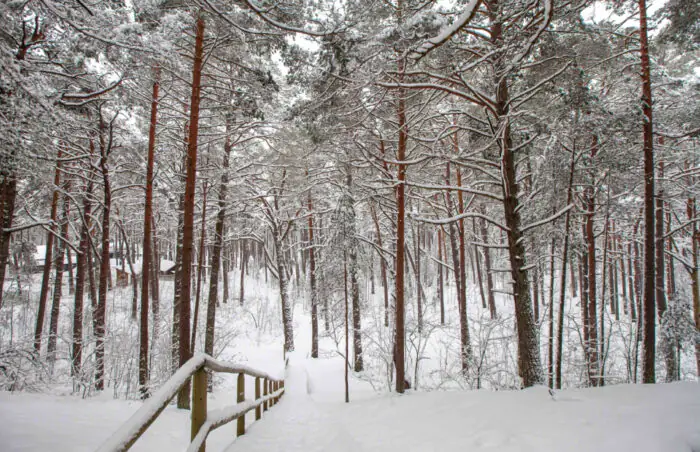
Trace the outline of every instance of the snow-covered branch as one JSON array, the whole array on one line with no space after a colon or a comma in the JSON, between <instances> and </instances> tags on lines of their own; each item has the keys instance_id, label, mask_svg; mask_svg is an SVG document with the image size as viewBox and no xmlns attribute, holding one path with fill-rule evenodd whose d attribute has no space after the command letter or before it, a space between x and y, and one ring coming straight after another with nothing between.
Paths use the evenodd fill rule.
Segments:
<instances>
[{"instance_id":1,"label":"snow-covered branch","mask_svg":"<svg viewBox=\"0 0 700 452\"><path fill-rule=\"evenodd\" d=\"M563 215L575 206L573 203L568 205L564 208L558 212L542 220L526 225L521 229L523 234L528 231L554 221Z\"/></svg>"},{"instance_id":2,"label":"snow-covered branch","mask_svg":"<svg viewBox=\"0 0 700 452\"><path fill-rule=\"evenodd\" d=\"M421 59L431 51L442 45L448 41L468 24L469 24L476 14L476 13L481 2L481 0L470 0L466 6L464 11L453 24L442 29L439 34L425 41L417 48L409 53L417 60Z\"/></svg>"}]
</instances>

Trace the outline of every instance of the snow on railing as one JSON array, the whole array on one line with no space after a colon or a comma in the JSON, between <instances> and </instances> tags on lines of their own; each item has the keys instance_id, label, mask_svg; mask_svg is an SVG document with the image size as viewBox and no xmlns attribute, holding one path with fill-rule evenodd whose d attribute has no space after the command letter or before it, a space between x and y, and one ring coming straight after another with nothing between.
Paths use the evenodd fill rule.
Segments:
<instances>
[{"instance_id":1,"label":"snow on railing","mask_svg":"<svg viewBox=\"0 0 700 452\"><path fill-rule=\"evenodd\" d=\"M237 432L239 436L245 434L245 414L255 409L255 420L260 419L263 411L276 404L284 392L284 380L246 366L218 361L208 355L196 354L189 360L106 441L99 447L98 452L108 452L127 451L150 426L179 391L189 378L192 378L192 391L191 444L187 450L204 452L206 439L211 431L234 420L238 420ZM237 397L237 405L207 413L207 369L213 372L238 374ZM255 378L255 400L245 402L245 374ZM261 379L263 384L261 393Z\"/></svg>"}]
</instances>

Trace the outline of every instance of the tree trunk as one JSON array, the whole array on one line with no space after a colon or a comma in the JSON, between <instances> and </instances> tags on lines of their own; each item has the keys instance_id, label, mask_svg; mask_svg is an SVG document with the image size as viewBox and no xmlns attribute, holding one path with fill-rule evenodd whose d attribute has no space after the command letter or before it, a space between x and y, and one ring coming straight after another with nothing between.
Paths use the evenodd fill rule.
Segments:
<instances>
[{"instance_id":1,"label":"tree trunk","mask_svg":"<svg viewBox=\"0 0 700 452\"><path fill-rule=\"evenodd\" d=\"M51 217L51 231L47 233L45 257L44 265L35 330L34 343L34 348L36 352L41 353L41 348L42 336L46 306L48 296L51 267L53 263L53 250L54 236L58 231L56 223L59 195L59 191L61 168L61 160L63 153L63 146L60 144L57 152L57 160L54 177L54 189L52 197L50 219ZM90 149L95 149L92 141L90 139Z\"/></svg>"},{"instance_id":2,"label":"tree trunk","mask_svg":"<svg viewBox=\"0 0 700 452\"><path fill-rule=\"evenodd\" d=\"M224 244L223 252L222 267L223 275L222 279L223 289L222 299L223 297L223 303L227 304L229 297L229 279L228 279L230 259L228 255L228 246Z\"/></svg>"},{"instance_id":3,"label":"tree trunk","mask_svg":"<svg viewBox=\"0 0 700 452\"><path fill-rule=\"evenodd\" d=\"M501 78L498 84L497 96L498 114L502 121L505 121L501 143L501 166L502 174L504 215L507 228L507 237L513 287L518 343L518 353L519 373L523 381L524 388L544 383L541 365L537 331L533 316L524 246L522 232L520 228L520 204L518 198L518 186L516 181L515 160L512 151L512 144L510 136L510 127L507 121L509 96L506 78Z\"/></svg>"},{"instance_id":4,"label":"tree trunk","mask_svg":"<svg viewBox=\"0 0 700 452\"><path fill-rule=\"evenodd\" d=\"M476 282L478 286L483 310L487 308L486 295L485 295L483 279L483 274L481 266L481 254L479 251L479 247L476 243L472 247L474 259L473 260L476 266ZM472 226L474 237L477 233L476 219L472 217Z\"/></svg>"},{"instance_id":5,"label":"tree trunk","mask_svg":"<svg viewBox=\"0 0 700 452\"><path fill-rule=\"evenodd\" d=\"M159 301L160 271L161 260L159 250L159 245L157 237L156 226L154 219L152 218L151 222L152 226L152 255L150 269L151 267L151 293L153 325L154 335L153 341L155 341L158 333L159 323L159 313L160 305Z\"/></svg>"},{"instance_id":6,"label":"tree trunk","mask_svg":"<svg viewBox=\"0 0 700 452\"><path fill-rule=\"evenodd\" d=\"M583 350L587 368L587 375L589 378L588 384L592 384L590 377L590 366L589 362L590 358L589 350L588 346L589 342L589 330L590 328L588 302L588 261L585 249L579 255L579 276L581 291L581 324L583 328ZM585 233L585 225L582 225L584 233Z\"/></svg>"},{"instance_id":7,"label":"tree trunk","mask_svg":"<svg viewBox=\"0 0 700 452\"><path fill-rule=\"evenodd\" d=\"M666 382L676 381L677 371L676 358L672 340L671 340L669 332L665 331L664 318L667 308L666 289L666 278L665 274L666 264L665 259L666 241L664 238L664 219L665 215L664 206L664 193L663 186L659 182L658 192L655 199L656 209L655 213L656 255L656 264L655 296L657 307L659 323L661 327L661 339L660 344L664 357L666 372ZM659 181L662 181L664 177L664 163L661 159L659 162ZM659 144L663 144L662 140Z\"/></svg>"},{"instance_id":8,"label":"tree trunk","mask_svg":"<svg viewBox=\"0 0 700 452\"><path fill-rule=\"evenodd\" d=\"M294 351L293 322L292 311L292 307L290 303L288 291L288 278L281 234L277 227L273 232L274 237L273 239L275 248L276 260L276 269L278 273L278 283L279 287L284 335L284 348L285 352L289 352Z\"/></svg>"},{"instance_id":9,"label":"tree trunk","mask_svg":"<svg viewBox=\"0 0 700 452\"><path fill-rule=\"evenodd\" d=\"M571 210L568 210L565 215L564 241L562 251L562 269L560 277L560 287L557 326L557 342L555 372L555 389L562 389L562 366L563 344L563 334L566 286L567 269L569 250L569 244L571 220L570 216ZM575 152L572 152L570 163L568 187L567 188L567 206L572 204L573 199L573 184L574 178L576 157ZM572 278L572 281L576 279Z\"/></svg>"},{"instance_id":10,"label":"tree trunk","mask_svg":"<svg viewBox=\"0 0 700 452\"><path fill-rule=\"evenodd\" d=\"M89 250L86 257L87 259L87 268L90 306L92 321L92 326L93 336L95 332L97 324L97 301L98 297L97 292L97 284L95 278L95 260L98 256L94 250L94 244L92 240L92 236L88 235L89 246L88 247Z\"/></svg>"},{"instance_id":11,"label":"tree trunk","mask_svg":"<svg viewBox=\"0 0 700 452\"><path fill-rule=\"evenodd\" d=\"M344 361L345 359L344 374L345 403L349 403L349 329L349 308L347 266L347 250L344 250L343 262L344 266L344 308L345 348L345 352Z\"/></svg>"},{"instance_id":12,"label":"tree trunk","mask_svg":"<svg viewBox=\"0 0 700 452\"><path fill-rule=\"evenodd\" d=\"M208 184L206 179L203 184L202 215L200 231L199 251L198 255L196 284L195 295L194 314L192 324L191 340L190 341L191 353L195 352L197 325L198 325L199 311L201 292L201 283L202 281L205 251L206 225L207 196L208 192Z\"/></svg>"},{"instance_id":13,"label":"tree trunk","mask_svg":"<svg viewBox=\"0 0 700 452\"><path fill-rule=\"evenodd\" d=\"M416 225L413 229L414 260L414 268L416 285L417 317L417 329L419 333L422 333L423 327L423 293L421 275L421 261L420 254L421 256L420 245L420 225Z\"/></svg>"},{"instance_id":14,"label":"tree trunk","mask_svg":"<svg viewBox=\"0 0 700 452\"><path fill-rule=\"evenodd\" d=\"M215 325L216 323L216 310L218 303L218 282L221 264L221 255L223 247L223 241L226 213L226 200L227 194L229 161L231 148L230 139L227 135L224 147L224 152L218 199L218 209L213 249L211 255L211 268L209 289L207 307L204 352L210 356L214 356Z\"/></svg>"},{"instance_id":15,"label":"tree trunk","mask_svg":"<svg viewBox=\"0 0 700 452\"><path fill-rule=\"evenodd\" d=\"M509 114L510 102L507 72L509 63L500 56L494 56L495 116L499 136L495 137L500 147L500 167L504 214L512 282L518 343L518 362L519 374L525 387L545 383L541 365L538 334L532 311L532 307L523 234L521 228L519 190L516 174L516 165L513 147ZM490 22L491 43L497 48L503 48L503 23L497 16L506 12L501 11L502 6L497 2L491 2L487 6Z\"/></svg>"},{"instance_id":16,"label":"tree trunk","mask_svg":"<svg viewBox=\"0 0 700 452\"><path fill-rule=\"evenodd\" d=\"M606 302L605 298L606 290L606 276L609 264L608 260L609 238L609 208L608 206L605 219L603 253L602 259L601 282L602 280L601 288L600 307L599 316L600 320L599 335L599 347L598 351L599 357L599 375L598 382L599 386L604 386L605 380L605 322ZM608 191L608 204L609 206L609 189Z\"/></svg>"},{"instance_id":17,"label":"tree trunk","mask_svg":"<svg viewBox=\"0 0 700 452\"><path fill-rule=\"evenodd\" d=\"M536 326L540 320L539 305L540 307L540 299L539 282L541 278L541 272L539 263L534 266L533 270L532 283L533 287L532 291L533 301L533 313L534 319Z\"/></svg>"},{"instance_id":18,"label":"tree trunk","mask_svg":"<svg viewBox=\"0 0 700 452\"><path fill-rule=\"evenodd\" d=\"M389 327L389 292L387 270L387 265L385 257L380 252L379 256L384 299L384 326ZM370 204L370 209L375 227L376 238L379 249L383 249L381 231L377 213L374 204Z\"/></svg>"},{"instance_id":19,"label":"tree trunk","mask_svg":"<svg viewBox=\"0 0 700 452\"><path fill-rule=\"evenodd\" d=\"M615 239L615 248L618 254L618 260L620 268L620 280L617 284L621 287L622 293L623 311L624 315L629 315L629 310L630 306L629 299L627 292L627 285L628 281L626 263L625 255L620 232L618 230ZM618 313L619 311L619 305L618 307Z\"/></svg>"},{"instance_id":20,"label":"tree trunk","mask_svg":"<svg viewBox=\"0 0 700 452\"><path fill-rule=\"evenodd\" d=\"M645 228L644 235L644 290L643 313L644 328L643 337L643 357L642 370L644 383L655 383L655 346L656 336L655 313L656 302L655 297L654 278L656 273L655 262L655 227L654 202L655 190L653 136L652 101L652 95L647 27L646 0L639 0L640 26L640 44L642 91L642 111L644 118L642 126L644 143L644 224Z\"/></svg>"},{"instance_id":21,"label":"tree trunk","mask_svg":"<svg viewBox=\"0 0 700 452\"><path fill-rule=\"evenodd\" d=\"M547 362L548 366L548 387L553 390L554 386L554 306L554 286L555 276L554 255L556 247L556 243L553 237L550 242L549 277L548 310L548 342L547 346L548 358Z\"/></svg>"},{"instance_id":22,"label":"tree trunk","mask_svg":"<svg viewBox=\"0 0 700 452\"><path fill-rule=\"evenodd\" d=\"M586 345L587 349L589 378L593 386L598 386L600 382L598 343L597 312L597 289L596 282L597 266L594 227L595 207L595 173L590 175L591 180L585 189L584 194L586 209L585 232L585 241L587 248L586 254L587 258L587 275L586 273L587 299L588 342ZM592 140L590 156L592 166L594 163L598 148L598 139L595 135Z\"/></svg>"},{"instance_id":23,"label":"tree trunk","mask_svg":"<svg viewBox=\"0 0 700 452\"><path fill-rule=\"evenodd\" d=\"M95 321L95 333L96 341L95 354L96 358L95 389L99 391L104 390L104 340L106 320L106 310L108 284L110 273L109 253L110 245L110 222L112 193L108 165L109 149L104 136L105 124L100 114L100 129L99 133L100 145L100 160L99 164L103 179L104 198L103 203L102 232L102 242L99 281L99 288Z\"/></svg>"},{"instance_id":24,"label":"tree trunk","mask_svg":"<svg viewBox=\"0 0 700 452\"><path fill-rule=\"evenodd\" d=\"M311 321L312 337L311 358L318 358L318 293L316 277L316 273L314 232L313 209L311 189L310 188L307 196L308 218L309 268L309 273L311 304ZM308 178L308 169L307 176Z\"/></svg>"},{"instance_id":25,"label":"tree trunk","mask_svg":"<svg viewBox=\"0 0 700 452\"><path fill-rule=\"evenodd\" d=\"M151 247L153 210L152 206L153 190L153 172L154 166L159 86L159 69L154 67L151 105L147 159L146 187L144 213L143 246L141 293L141 302L139 332L139 389L142 400L149 396L149 363L148 359L149 343L149 327L148 323L149 311L149 280L151 268L151 261L153 254ZM159 268L159 262L155 263Z\"/></svg>"},{"instance_id":26,"label":"tree trunk","mask_svg":"<svg viewBox=\"0 0 700 452\"><path fill-rule=\"evenodd\" d=\"M675 266L675 260L669 257L667 267L667 282L666 286L667 300L674 299L677 292ZM672 222L671 207L669 202L665 202L666 222L665 221L666 231L665 233L668 237L666 248L667 252L671 253L676 247L674 239L670 236L672 232L671 231Z\"/></svg>"},{"instance_id":27,"label":"tree trunk","mask_svg":"<svg viewBox=\"0 0 700 452\"><path fill-rule=\"evenodd\" d=\"M205 25L203 16L200 11L197 16L193 71L189 129L188 140L183 222L182 259L182 284L179 303L179 363L181 367L191 358L190 337L190 307L193 243L193 227L196 175L198 135L202 66L203 62L203 53L204 31ZM190 409L190 384L188 380L178 393L177 402L178 408Z\"/></svg>"},{"instance_id":28,"label":"tree trunk","mask_svg":"<svg viewBox=\"0 0 700 452\"><path fill-rule=\"evenodd\" d=\"M75 291L75 284L72 266L73 259L70 247L66 247L65 251L66 253L67 268L68 276L68 284L69 292L68 290L69 295L74 295Z\"/></svg>"},{"instance_id":29,"label":"tree trunk","mask_svg":"<svg viewBox=\"0 0 700 452\"><path fill-rule=\"evenodd\" d=\"M61 298L63 294L62 288L64 268L64 259L67 246L66 243L68 236L70 199L67 194L70 189L70 182L68 179L63 186L64 193L63 198L62 214L60 220L61 232L61 239L57 244L57 254L55 260L55 266L56 270L53 296L50 320L50 325L47 352L47 356L51 370L56 357L56 351Z\"/></svg>"},{"instance_id":30,"label":"tree trunk","mask_svg":"<svg viewBox=\"0 0 700 452\"><path fill-rule=\"evenodd\" d=\"M77 267L76 268L76 283L74 301L72 360L71 375L75 377L79 377L81 372L82 354L84 293L88 259L88 255L92 252L89 240L89 230L91 219L91 213L92 205L90 197L93 190L92 170L89 168L85 171L87 179L84 192L80 238L79 248L80 254L76 254Z\"/></svg>"},{"instance_id":31,"label":"tree trunk","mask_svg":"<svg viewBox=\"0 0 700 452\"><path fill-rule=\"evenodd\" d=\"M171 370L173 374L179 366L179 357L180 303L182 288L182 253L184 218L183 212L184 210L184 191L179 195L178 208L178 219L174 279L174 293L172 317L171 340Z\"/></svg>"},{"instance_id":32,"label":"tree trunk","mask_svg":"<svg viewBox=\"0 0 700 452\"><path fill-rule=\"evenodd\" d=\"M488 305L491 319L496 319L498 315L495 303L495 299L493 289L493 280L491 259L489 247L484 247L483 254L484 252L484 264L486 276L487 291ZM488 244L488 232L486 222L482 217L480 223L481 238L484 244ZM485 209L482 204L480 213L485 214Z\"/></svg>"},{"instance_id":33,"label":"tree trunk","mask_svg":"<svg viewBox=\"0 0 700 452\"><path fill-rule=\"evenodd\" d=\"M467 312L466 283L466 256L465 239L466 233L464 219L462 218L458 221L459 253L459 270L460 284L459 288L460 294L458 298L460 302L459 307L460 329L461 361L461 369L464 376L468 375L469 367L469 361L471 358L471 348L469 332ZM464 208L463 191L457 190L457 212L460 216L464 214ZM455 168L457 187L462 187L462 180L461 169L457 165ZM456 135L454 135L454 145L456 153L459 154L459 149Z\"/></svg>"},{"instance_id":34,"label":"tree trunk","mask_svg":"<svg viewBox=\"0 0 700 452\"><path fill-rule=\"evenodd\" d=\"M354 360L353 367L355 372L360 372L364 370L362 341L361 318L361 309L359 291L357 252L359 245L356 236L356 217L352 195L352 177L350 165L346 165L346 185L348 200L349 218L346 226L350 245L348 251L348 268L350 281L352 304L353 340L353 350Z\"/></svg>"},{"instance_id":35,"label":"tree trunk","mask_svg":"<svg viewBox=\"0 0 700 452\"><path fill-rule=\"evenodd\" d=\"M405 389L405 286L404 278L405 272L405 193L406 165L402 162L405 160L408 135L408 127L406 119L406 105L405 90L400 87L397 91L398 101L397 109L398 129L398 141L396 157L398 162L397 169L397 182L395 190L397 212L396 223L395 300L395 337L394 344L395 352L394 361L396 372L395 391L402 394ZM398 75L399 83L403 83L405 71L405 59L399 55L398 64ZM402 8L398 8L399 23L401 23Z\"/></svg>"},{"instance_id":36,"label":"tree trunk","mask_svg":"<svg viewBox=\"0 0 700 452\"><path fill-rule=\"evenodd\" d=\"M443 230L439 227L438 232L438 294L440 310L440 324L445 326L445 316L444 293L444 289L443 260L442 248L443 246Z\"/></svg>"},{"instance_id":37,"label":"tree trunk","mask_svg":"<svg viewBox=\"0 0 700 452\"><path fill-rule=\"evenodd\" d=\"M696 200L693 196L687 199L687 213L689 221L691 221L691 237L690 237L692 253L692 267L690 270L693 306L693 314L696 331L700 331L700 279L698 273L698 251L700 240L700 232L698 231L697 224L694 220L696 216ZM700 376L700 342L696 341L695 345L696 365L696 374Z\"/></svg>"},{"instance_id":38,"label":"tree trunk","mask_svg":"<svg viewBox=\"0 0 700 452\"><path fill-rule=\"evenodd\" d=\"M569 266L570 268L570 277L571 285L570 283L571 291L571 297L577 297L578 295L578 287L576 275L576 264L575 260L572 259Z\"/></svg>"},{"instance_id":39,"label":"tree trunk","mask_svg":"<svg viewBox=\"0 0 700 452\"><path fill-rule=\"evenodd\" d=\"M610 220L611 234L608 240L608 252L610 257L608 262L609 268L608 274L610 290L609 294L610 298L610 307L611 313L615 316L615 320L619 322L619 310L618 287L618 277L617 260L615 256L617 247L616 246L616 237L617 239L614 220Z\"/></svg>"},{"instance_id":40,"label":"tree trunk","mask_svg":"<svg viewBox=\"0 0 700 452\"><path fill-rule=\"evenodd\" d=\"M245 277L247 265L248 257L248 250L246 240L241 238L240 269L239 292L239 303L242 307L244 303L245 287Z\"/></svg>"},{"instance_id":41,"label":"tree trunk","mask_svg":"<svg viewBox=\"0 0 700 452\"><path fill-rule=\"evenodd\" d=\"M465 278L466 274L463 268L463 262L460 258L458 239L460 233L458 222L451 222L449 226L450 245L454 270L454 275L458 306L458 312L460 319L460 355L461 371L465 378L468 371L469 360L471 351L468 340L465 342L464 328L466 317L466 310L462 308L467 306L463 297L467 292L463 288L466 284ZM452 196L449 189L445 195L448 213L450 216L455 210L452 201ZM450 165L448 161L446 169L446 185L450 186ZM466 330L468 339L468 327Z\"/></svg>"},{"instance_id":42,"label":"tree trunk","mask_svg":"<svg viewBox=\"0 0 700 452\"><path fill-rule=\"evenodd\" d=\"M627 246L628 260L627 264L628 272L628 279L627 283L628 285L629 301L630 317L632 321L637 321L636 298L636 294L634 284L634 276L635 274L633 262L633 240L629 240Z\"/></svg>"},{"instance_id":43,"label":"tree trunk","mask_svg":"<svg viewBox=\"0 0 700 452\"><path fill-rule=\"evenodd\" d=\"M8 261L10 253L9 249L11 234L8 230L12 227L17 193L17 181L16 176L13 170L3 168L0 172L2 179L0 183L0 280L0 308L2 308L5 276ZM12 150L10 160L14 160L14 151Z\"/></svg>"},{"instance_id":44,"label":"tree trunk","mask_svg":"<svg viewBox=\"0 0 700 452\"><path fill-rule=\"evenodd\" d=\"M121 237L117 234L117 239L121 239L119 241L121 250L126 250L125 254L120 251L120 255L126 256L126 260L122 256L122 271L126 273L124 261L128 262L129 270L131 276L132 298L131 319L136 321L136 314L138 310L138 284L136 276L137 273L133 264L132 257L137 253L134 253L128 241L126 231L121 218L118 218L116 224L121 235ZM121 217L117 206L117 217Z\"/></svg>"}]
</instances>

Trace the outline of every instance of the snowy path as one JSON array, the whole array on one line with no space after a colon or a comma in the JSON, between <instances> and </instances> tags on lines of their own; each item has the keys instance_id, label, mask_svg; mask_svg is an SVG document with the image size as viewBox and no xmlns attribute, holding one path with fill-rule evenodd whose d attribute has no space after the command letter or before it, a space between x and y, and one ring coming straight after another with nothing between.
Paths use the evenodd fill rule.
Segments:
<instances>
[{"instance_id":1,"label":"snowy path","mask_svg":"<svg viewBox=\"0 0 700 452\"><path fill-rule=\"evenodd\" d=\"M289 364L285 384L287 391L281 402L266 413L262 421L252 425L246 435L236 440L227 451L233 452L270 452L295 451L314 452L318 451L361 452L365 450L342 425L336 422L322 404L316 403L308 392L311 386L308 381L306 361L292 354Z\"/></svg>"}]
</instances>

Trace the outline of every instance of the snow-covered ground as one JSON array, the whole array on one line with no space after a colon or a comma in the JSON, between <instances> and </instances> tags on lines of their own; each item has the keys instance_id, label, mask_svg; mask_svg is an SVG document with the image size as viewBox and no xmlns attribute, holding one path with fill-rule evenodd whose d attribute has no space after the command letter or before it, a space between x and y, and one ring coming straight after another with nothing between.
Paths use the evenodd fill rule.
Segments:
<instances>
[{"instance_id":1,"label":"snow-covered ground","mask_svg":"<svg viewBox=\"0 0 700 452\"><path fill-rule=\"evenodd\" d=\"M619 385L602 388L559 391L552 396L546 388L533 388L523 391L458 391L408 392L404 395L375 393L369 383L351 377L350 404L344 404L343 361L338 357L315 360L308 358L308 331L301 327L297 332L297 352L291 355L286 372L287 393L280 403L269 411L260 422L250 425L245 437L235 439L234 425L224 426L209 437L208 450L256 452L375 451L583 451L688 452L700 450L700 384L687 382L663 385ZM113 400L108 393L85 400L72 396L19 393L0 393L0 449L10 451L88 451L96 449L116 428L138 409L140 402ZM170 406L134 446L136 451L184 450L189 441L189 413ZM281 359L276 350L264 345L257 349L251 345L242 360L267 368L279 366ZM235 397L235 381L231 379L223 382L210 400L210 409L231 404ZM299 310L297 318L305 320Z\"/></svg>"},{"instance_id":2,"label":"snow-covered ground","mask_svg":"<svg viewBox=\"0 0 700 452\"><path fill-rule=\"evenodd\" d=\"M620 385L603 388L561 391L552 396L546 388L534 388L523 391L484 391L409 393L405 395L374 396L361 382L353 381L350 405L343 404L342 363L337 360L312 362L296 354L287 370L287 393L280 403L269 411L261 422L251 425L246 435L234 441L234 426L225 426L209 437L208 449L252 452L377 451L584 451L687 452L700 450L700 385L688 382L665 385ZM84 400L68 396L0 393L0 449L8 451L90 451L96 448L140 406L139 402L99 398ZM184 450L189 441L189 415L170 406L137 443L133 451ZM212 404L227 403L220 393Z\"/></svg>"},{"instance_id":3,"label":"snow-covered ground","mask_svg":"<svg viewBox=\"0 0 700 452\"><path fill-rule=\"evenodd\" d=\"M547 388L533 388L523 391L493 391L512 386L514 354L510 329L512 324L505 301L498 299L505 316L496 322L485 320L483 309L475 303L469 306L475 351L488 347L488 358L479 365L483 369L482 390L459 390L478 387L473 375L467 384L452 376L451 369L455 365L456 322L452 306L447 326L431 324L428 340L409 335L408 360L412 383L419 382L420 390L401 395L386 392L390 385L381 366L389 358L390 330L382 327L382 300L372 300L363 316L365 347L367 371L350 377L350 404L344 404L344 363L337 352L345 348L339 323L321 341L320 359L310 360L310 319L302 297L298 295L294 317L296 351L291 355L286 372L286 396L256 424L248 414L249 433L236 440L234 423L220 428L209 436L207 449L250 452L381 451L594 451L675 452L700 451L700 385L692 382L654 385L611 385L603 388L569 389L551 395ZM136 331L129 319L130 288L111 290L108 307L111 334L108 344L111 389L84 399L72 389L63 358L57 364L56 374L65 375L52 383L34 385L44 393L0 392L0 451L93 451L139 408L142 402L119 399L133 396L134 361L124 359L136 353ZM217 358L249 366L275 375L284 373L278 296L272 282L264 284L260 275L247 278L245 306L241 307L234 298L217 312ZM189 412L169 406L134 446L135 451L185 450L190 438ZM208 400L210 410L232 405L236 398L236 376L217 376L215 390ZM156 386L169 376L166 334L155 347L152 377ZM34 315L30 304L15 305L15 340L30 335ZM163 329L168 325L172 283L165 282L161 287ZM60 338L69 337L70 300L63 300ZM573 357L565 368L564 380L574 386L578 367ZM575 337L567 345L568 353L575 357ZM246 384L247 399L254 397L251 379ZM616 352L622 356L624 345L617 337ZM197 347L201 347L203 326L201 316ZM59 339L59 348L67 356L67 342ZM615 371L620 375L624 360L618 358ZM577 311L572 307L567 319L574 322ZM435 306L428 306L434 316Z\"/></svg>"}]
</instances>

